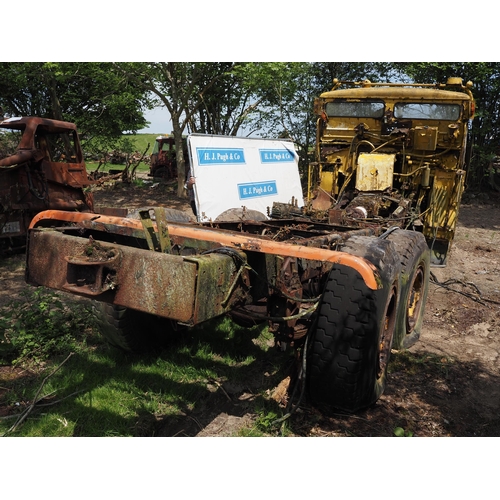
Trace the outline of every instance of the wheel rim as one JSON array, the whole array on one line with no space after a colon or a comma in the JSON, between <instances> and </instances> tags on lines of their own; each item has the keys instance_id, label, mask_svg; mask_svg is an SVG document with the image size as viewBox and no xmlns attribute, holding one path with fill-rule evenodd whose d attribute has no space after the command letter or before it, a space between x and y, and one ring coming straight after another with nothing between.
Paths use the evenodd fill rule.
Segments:
<instances>
[{"instance_id":1,"label":"wheel rim","mask_svg":"<svg viewBox=\"0 0 500 500\"><path fill-rule=\"evenodd\" d=\"M397 300L397 291L395 286L393 286L390 293L385 310L384 317L380 331L378 346L377 375L377 379L380 379L385 373L389 361L391 348L392 348L393 336L396 322Z\"/></svg>"},{"instance_id":2,"label":"wheel rim","mask_svg":"<svg viewBox=\"0 0 500 500\"><path fill-rule=\"evenodd\" d=\"M407 303L406 326L406 334L408 335L412 333L418 321L422 309L424 285L424 268L419 265L414 275L411 285Z\"/></svg>"}]
</instances>

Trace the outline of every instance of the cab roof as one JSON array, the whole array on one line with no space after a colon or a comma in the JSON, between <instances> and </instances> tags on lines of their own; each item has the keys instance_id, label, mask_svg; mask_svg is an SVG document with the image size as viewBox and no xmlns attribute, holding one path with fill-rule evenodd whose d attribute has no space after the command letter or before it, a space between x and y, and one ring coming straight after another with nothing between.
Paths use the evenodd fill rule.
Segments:
<instances>
[{"instance_id":1,"label":"cab roof","mask_svg":"<svg viewBox=\"0 0 500 500\"><path fill-rule=\"evenodd\" d=\"M413 100L432 101L436 100L463 101L470 101L473 99L467 93L447 90L443 90L432 88L393 86L375 86L369 87L344 88L325 92L320 95L320 98L327 99L333 99L337 98L344 99L362 99L366 98L371 99L408 100Z\"/></svg>"},{"instance_id":2,"label":"cab roof","mask_svg":"<svg viewBox=\"0 0 500 500\"><path fill-rule=\"evenodd\" d=\"M73 123L50 119L37 117L13 117L9 118L6 118L0 121L0 128L3 128L22 131L26 129L35 129L39 126L48 131L53 132L58 132L70 130L76 130L76 125Z\"/></svg>"}]
</instances>

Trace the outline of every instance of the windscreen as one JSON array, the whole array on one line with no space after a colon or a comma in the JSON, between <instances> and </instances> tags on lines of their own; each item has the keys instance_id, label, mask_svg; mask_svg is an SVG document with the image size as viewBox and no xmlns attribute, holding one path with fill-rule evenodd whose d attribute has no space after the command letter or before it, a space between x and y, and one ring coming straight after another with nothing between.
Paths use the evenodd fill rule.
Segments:
<instances>
[{"instance_id":1,"label":"windscreen","mask_svg":"<svg viewBox=\"0 0 500 500\"><path fill-rule=\"evenodd\" d=\"M428 103L396 103L394 107L394 117L400 119L411 119L436 120L457 121L460 116L460 106L456 104Z\"/></svg>"},{"instance_id":2,"label":"windscreen","mask_svg":"<svg viewBox=\"0 0 500 500\"><path fill-rule=\"evenodd\" d=\"M22 131L16 130L0 129L0 159L7 158L7 157L15 154L22 137Z\"/></svg>"},{"instance_id":3,"label":"windscreen","mask_svg":"<svg viewBox=\"0 0 500 500\"><path fill-rule=\"evenodd\" d=\"M348 117L371 118L381 118L384 114L385 104L381 101L369 101L364 100L360 101L335 101L326 103L326 108L325 110L328 117Z\"/></svg>"},{"instance_id":4,"label":"windscreen","mask_svg":"<svg viewBox=\"0 0 500 500\"><path fill-rule=\"evenodd\" d=\"M77 149L75 143L75 136L73 131L52 132L52 133L41 130L37 132L35 139L35 147L46 152L46 157L49 161L63 163L77 163L79 160L77 156Z\"/></svg>"}]
</instances>

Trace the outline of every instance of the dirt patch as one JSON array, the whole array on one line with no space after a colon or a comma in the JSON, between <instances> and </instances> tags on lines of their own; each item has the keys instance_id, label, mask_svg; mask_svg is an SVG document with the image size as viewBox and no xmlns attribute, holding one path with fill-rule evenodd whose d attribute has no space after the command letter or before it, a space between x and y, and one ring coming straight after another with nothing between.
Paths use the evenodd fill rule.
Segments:
<instances>
[{"instance_id":1,"label":"dirt patch","mask_svg":"<svg viewBox=\"0 0 500 500\"><path fill-rule=\"evenodd\" d=\"M187 212L194 219L188 200L184 198L180 198L176 196L177 188L177 183L173 182L168 184L154 182L142 173L138 179L144 183L141 187L134 184L128 184L120 182L105 182L99 186L93 189L95 210L98 211L104 207L137 209L142 208L166 207Z\"/></svg>"},{"instance_id":2,"label":"dirt patch","mask_svg":"<svg viewBox=\"0 0 500 500\"><path fill-rule=\"evenodd\" d=\"M420 341L406 352L393 353L386 392L374 406L354 415L322 412L308 404L306 399L288 422L289 434L300 436L393 436L396 429L405 435L426 436L500 436L500 246L500 202L490 199L487 204L469 202L461 207L457 231L447 268L432 268L433 278L426 307L424 327ZM177 436L223 436L234 435L243 428L249 428L256 419L256 393L268 389L269 399L279 388L279 380L271 383L262 376L266 360L261 360L262 371L244 385L226 384L208 391L206 397L191 414L167 419L154 419L150 416L139 417L135 435ZM188 201L175 197L175 185L167 186L150 184L145 187L129 186L118 183L103 186L94 192L96 206L139 208L161 206L182 210L192 216ZM0 305L26 288L23 279L23 257L11 257L9 267L2 267ZM283 398L275 398L276 404L283 404Z\"/></svg>"}]
</instances>

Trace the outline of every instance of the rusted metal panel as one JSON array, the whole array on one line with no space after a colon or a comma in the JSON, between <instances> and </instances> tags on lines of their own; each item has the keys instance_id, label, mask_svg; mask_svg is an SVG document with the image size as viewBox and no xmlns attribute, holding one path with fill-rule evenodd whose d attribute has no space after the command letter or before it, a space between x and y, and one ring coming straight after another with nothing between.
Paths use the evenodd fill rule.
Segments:
<instances>
[{"instance_id":1,"label":"rusted metal panel","mask_svg":"<svg viewBox=\"0 0 500 500\"><path fill-rule=\"evenodd\" d=\"M194 316L194 307L196 302L197 280L197 268L195 264L186 261L181 257L127 247L122 247L123 255L123 263L118 276L118 287L113 301L122 305L182 322L194 324L198 322Z\"/></svg>"},{"instance_id":2,"label":"rusted metal panel","mask_svg":"<svg viewBox=\"0 0 500 500\"><path fill-rule=\"evenodd\" d=\"M244 253L238 252L239 260L227 255L213 254L185 257L97 241L92 238L84 238L66 235L59 231L44 229L34 229L29 231L26 273L26 281L31 284L40 285L123 306L193 325L225 313L238 304L245 303L249 287L248 271L244 267L246 258Z\"/></svg>"},{"instance_id":3,"label":"rusted metal panel","mask_svg":"<svg viewBox=\"0 0 500 500\"><path fill-rule=\"evenodd\" d=\"M77 294L188 323L197 321L194 315L197 286L197 263L185 261L182 257L101 242L97 244L86 239L65 235L54 230L30 230L28 243L29 249L27 255L26 282L36 285L41 285L60 290L70 291Z\"/></svg>"},{"instance_id":4,"label":"rusted metal panel","mask_svg":"<svg viewBox=\"0 0 500 500\"><path fill-rule=\"evenodd\" d=\"M238 262L230 257L214 253L186 258L189 262L195 262L198 267L198 277L193 321L198 323L225 313L232 309L236 305L240 305L245 303L249 287L248 273L245 269L246 258L244 253L238 252L242 260Z\"/></svg>"}]
</instances>

